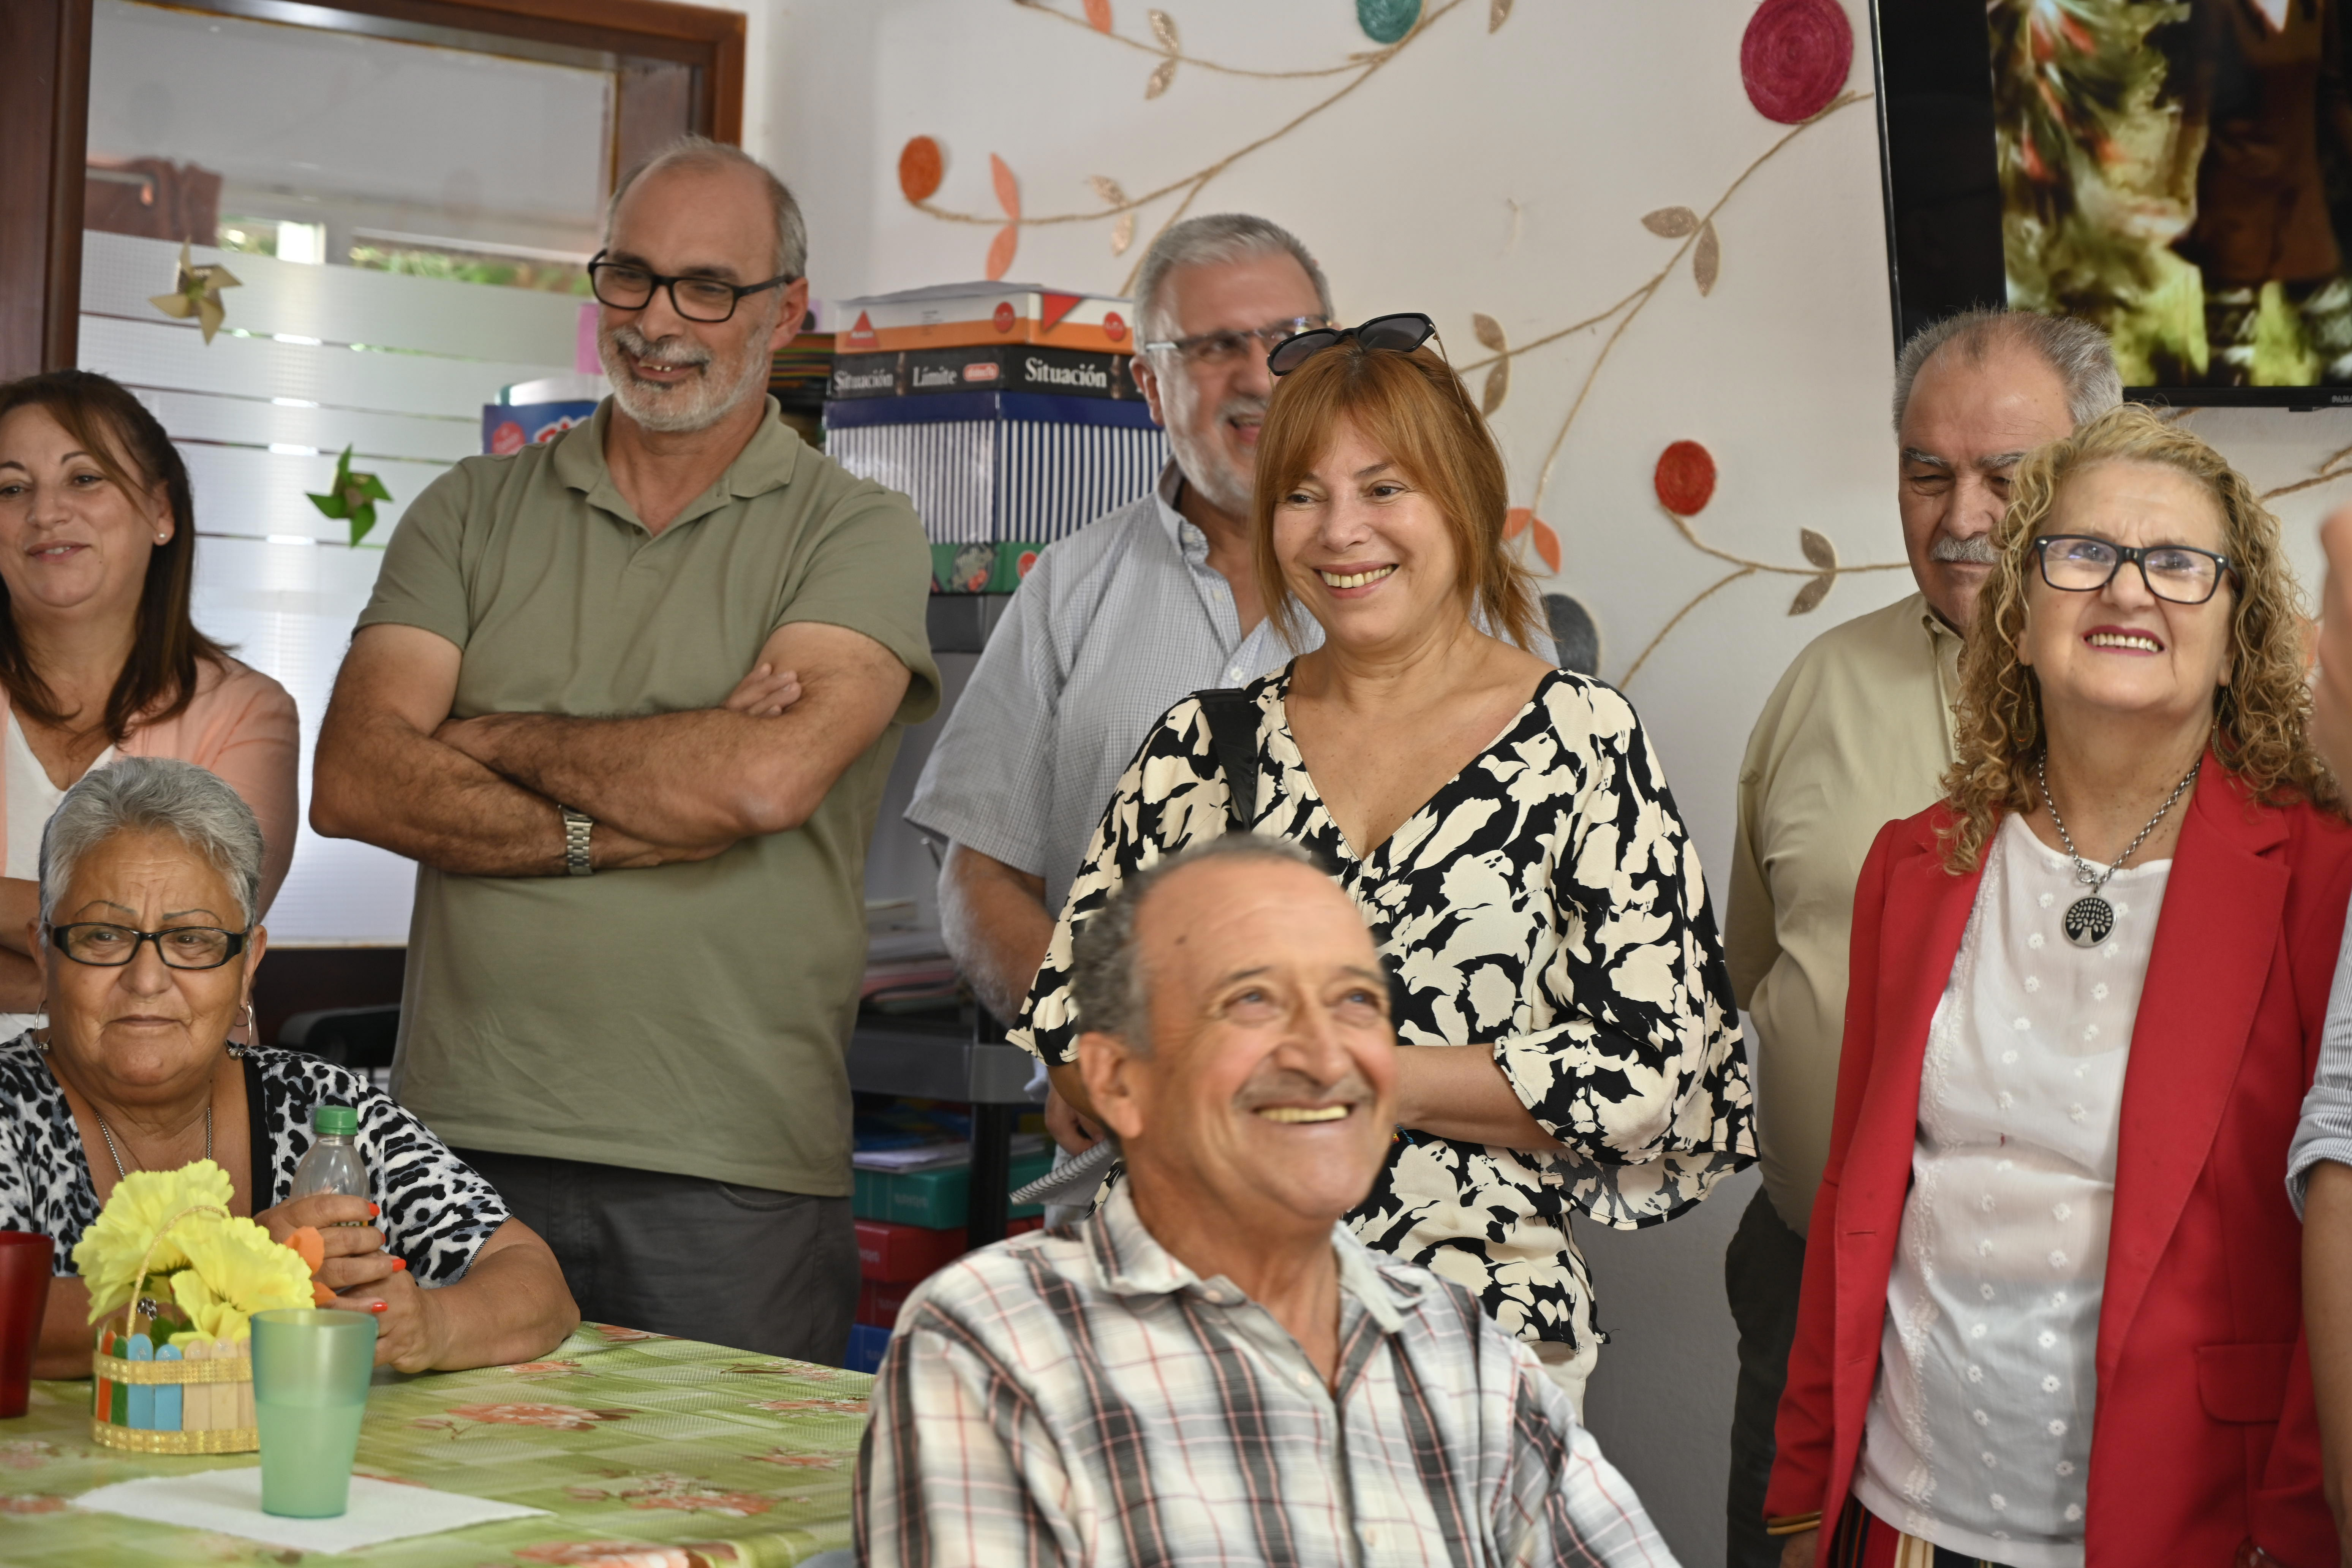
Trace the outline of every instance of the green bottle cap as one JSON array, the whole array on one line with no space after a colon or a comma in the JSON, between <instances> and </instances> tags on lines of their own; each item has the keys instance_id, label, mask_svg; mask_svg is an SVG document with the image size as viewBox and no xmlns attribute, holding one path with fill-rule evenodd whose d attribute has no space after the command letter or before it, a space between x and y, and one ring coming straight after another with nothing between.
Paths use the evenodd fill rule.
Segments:
<instances>
[{"instance_id":1,"label":"green bottle cap","mask_svg":"<svg viewBox=\"0 0 2352 1568\"><path fill-rule=\"evenodd\" d=\"M357 1130L357 1117L354 1108L337 1105L320 1105L314 1110L313 1121L314 1131L320 1136L355 1136Z\"/></svg>"}]
</instances>

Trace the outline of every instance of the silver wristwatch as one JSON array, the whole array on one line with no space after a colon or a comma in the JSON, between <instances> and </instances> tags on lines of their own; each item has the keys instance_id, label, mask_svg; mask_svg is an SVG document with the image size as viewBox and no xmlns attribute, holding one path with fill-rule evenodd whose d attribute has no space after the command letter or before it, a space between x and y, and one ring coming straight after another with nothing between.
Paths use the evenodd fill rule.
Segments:
<instances>
[{"instance_id":1,"label":"silver wristwatch","mask_svg":"<svg viewBox=\"0 0 2352 1568\"><path fill-rule=\"evenodd\" d=\"M564 858L567 874L577 877L592 875L593 870L591 851L591 837L593 822L591 817L570 807L558 805L565 835Z\"/></svg>"}]
</instances>

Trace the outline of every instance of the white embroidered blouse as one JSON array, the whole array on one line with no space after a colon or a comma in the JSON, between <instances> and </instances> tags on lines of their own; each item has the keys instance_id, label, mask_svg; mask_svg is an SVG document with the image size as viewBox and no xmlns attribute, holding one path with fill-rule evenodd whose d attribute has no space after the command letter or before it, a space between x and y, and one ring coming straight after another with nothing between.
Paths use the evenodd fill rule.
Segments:
<instances>
[{"instance_id":1,"label":"white embroidered blouse","mask_svg":"<svg viewBox=\"0 0 2352 1568\"><path fill-rule=\"evenodd\" d=\"M1880 1519L1939 1547L2017 1568L2081 1568L2095 1373L2095 1342L2111 1225L2120 1108L2128 1048L2171 862L2128 868L2105 884L2116 923L2098 948L2076 948L2063 933L2066 907L2084 894L2072 859L2045 847L2012 815L1997 830L1954 967L1931 1024L1922 1074L1911 1190L1906 1201L1855 1494Z\"/></svg>"}]
</instances>

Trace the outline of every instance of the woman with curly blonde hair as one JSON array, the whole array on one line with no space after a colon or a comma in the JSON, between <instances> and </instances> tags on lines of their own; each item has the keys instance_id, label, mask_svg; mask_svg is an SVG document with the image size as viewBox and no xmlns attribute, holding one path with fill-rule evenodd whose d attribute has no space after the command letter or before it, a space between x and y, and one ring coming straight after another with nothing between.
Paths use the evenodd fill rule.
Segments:
<instances>
[{"instance_id":1,"label":"woman with curly blonde hair","mask_svg":"<svg viewBox=\"0 0 2352 1568\"><path fill-rule=\"evenodd\" d=\"M2305 621L2273 519L2241 476L2194 434L2129 405L2098 417L2021 462L1963 661L1957 757L1938 805L1881 831L1857 887L1850 995L1832 1145L1810 1250L1769 1506L1789 1564L1811 1563L1825 1522L1836 1563L1963 1561L2039 1568L2336 1560L2303 1338L2297 1221L2281 1178L2312 1067L2352 886L2352 839L2336 784L2309 742Z\"/></svg>"}]
</instances>

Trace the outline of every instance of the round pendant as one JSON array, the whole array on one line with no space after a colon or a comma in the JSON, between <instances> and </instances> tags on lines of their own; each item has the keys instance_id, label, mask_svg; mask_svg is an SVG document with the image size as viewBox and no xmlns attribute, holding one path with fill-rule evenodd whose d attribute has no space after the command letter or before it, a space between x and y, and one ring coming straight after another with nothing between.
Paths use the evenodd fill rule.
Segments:
<instances>
[{"instance_id":1,"label":"round pendant","mask_svg":"<svg viewBox=\"0 0 2352 1568\"><path fill-rule=\"evenodd\" d=\"M2068 907L2063 918L2063 928L2068 940L2077 947L2093 948L2105 942L2115 927L2114 908L2101 897L2092 893L2079 900Z\"/></svg>"}]
</instances>

